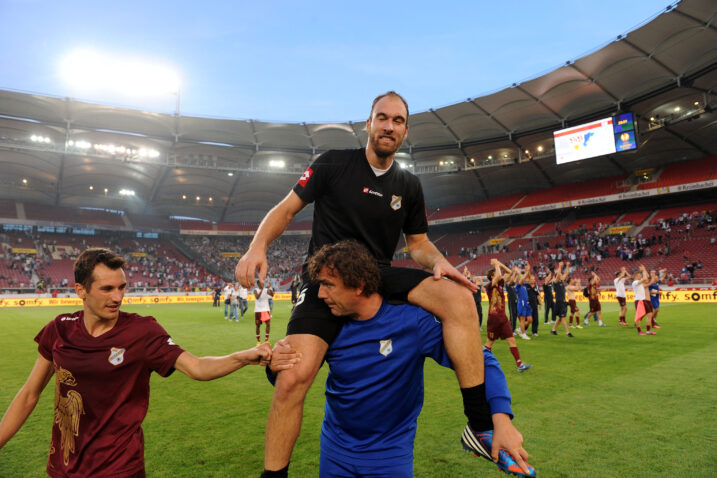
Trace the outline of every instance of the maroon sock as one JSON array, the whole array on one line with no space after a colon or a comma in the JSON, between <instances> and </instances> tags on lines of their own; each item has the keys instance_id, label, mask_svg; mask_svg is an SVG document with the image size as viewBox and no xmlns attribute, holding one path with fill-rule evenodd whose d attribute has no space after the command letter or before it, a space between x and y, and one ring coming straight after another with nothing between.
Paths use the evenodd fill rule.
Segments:
<instances>
[{"instance_id":1,"label":"maroon sock","mask_svg":"<svg viewBox=\"0 0 717 478\"><path fill-rule=\"evenodd\" d=\"M516 361L517 366L523 365L520 357L519 351L517 347L510 347L510 351L514 357Z\"/></svg>"},{"instance_id":2,"label":"maroon sock","mask_svg":"<svg viewBox=\"0 0 717 478\"><path fill-rule=\"evenodd\" d=\"M642 331L640 326L638 324L637 329L638 333L640 333Z\"/></svg>"}]
</instances>

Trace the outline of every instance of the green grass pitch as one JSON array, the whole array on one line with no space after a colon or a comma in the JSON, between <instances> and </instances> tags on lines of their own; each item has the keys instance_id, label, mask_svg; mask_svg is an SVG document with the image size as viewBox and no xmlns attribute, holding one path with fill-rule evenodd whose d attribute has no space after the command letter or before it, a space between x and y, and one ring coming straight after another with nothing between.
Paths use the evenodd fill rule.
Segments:
<instances>
[{"instance_id":1,"label":"green grass pitch","mask_svg":"<svg viewBox=\"0 0 717 478\"><path fill-rule=\"evenodd\" d=\"M506 343L498 342L493 349L504 368L513 397L514 421L525 437L525 446L540 477L709 477L717 472L717 304L664 304L659 319L663 327L656 336L639 337L633 328L617 327L617 304L603 304L606 328L591 327L574 331L575 339L551 336L541 322L539 338L518 342L523 360L534 368L519 375ZM261 367L248 367L214 382L194 382L178 372L166 379L153 375L150 407L145 423L147 473L151 477L257 477L262 469L264 429L272 392ZM426 395L415 443L415 477L500 476L495 466L460 450L459 435L465 423L458 387L452 372L426 361ZM243 318L239 324L224 321L222 310L201 304L144 306L125 305L122 310L155 316L179 344L196 355L220 355L255 345L253 318ZM67 310L52 308L0 308L0 410L2 414L26 378L38 353L33 337L49 319ZM0 453L0 477L43 477L52 421L53 382L49 384L32 416ZM294 477L310 477L318 475L320 421L323 416L323 383L327 372L324 366L307 398L302 433L295 448L290 471ZM272 342L284 335L290 304L278 301L273 324Z\"/></svg>"}]
</instances>

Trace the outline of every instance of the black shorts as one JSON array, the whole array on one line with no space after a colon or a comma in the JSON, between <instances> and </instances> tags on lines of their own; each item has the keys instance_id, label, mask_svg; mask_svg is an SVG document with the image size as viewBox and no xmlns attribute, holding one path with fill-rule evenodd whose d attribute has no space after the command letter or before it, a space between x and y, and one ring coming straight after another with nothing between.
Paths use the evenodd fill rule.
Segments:
<instances>
[{"instance_id":1,"label":"black shorts","mask_svg":"<svg viewBox=\"0 0 717 478\"><path fill-rule=\"evenodd\" d=\"M555 310L556 316L561 317L565 317L567 314L567 303L562 301L558 301L556 302L555 303Z\"/></svg>"},{"instance_id":2,"label":"black shorts","mask_svg":"<svg viewBox=\"0 0 717 478\"><path fill-rule=\"evenodd\" d=\"M301 276L303 285L287 326L287 335L304 334L316 335L330 345L338 334L345 321L342 317L334 316L324 301L318 298L319 288L319 283L311 281L307 274ZM408 303L407 294L427 277L431 277L432 273L419 269L387 267L381 269L381 285L380 292L386 301L393 304Z\"/></svg>"}]
</instances>

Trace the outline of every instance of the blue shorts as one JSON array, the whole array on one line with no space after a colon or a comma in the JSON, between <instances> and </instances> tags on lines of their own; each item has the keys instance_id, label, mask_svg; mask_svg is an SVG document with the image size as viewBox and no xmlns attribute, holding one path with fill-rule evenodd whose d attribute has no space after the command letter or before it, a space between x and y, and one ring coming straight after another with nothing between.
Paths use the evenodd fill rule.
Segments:
<instances>
[{"instance_id":1,"label":"blue shorts","mask_svg":"<svg viewBox=\"0 0 717 478\"><path fill-rule=\"evenodd\" d=\"M532 317L532 309L528 302L524 303L519 302L518 304L517 313L518 317Z\"/></svg>"},{"instance_id":2,"label":"blue shorts","mask_svg":"<svg viewBox=\"0 0 717 478\"><path fill-rule=\"evenodd\" d=\"M392 464L386 464L385 459L376 464L372 464L368 459L366 464L356 465L339 459L327 453L320 453L320 463L319 478L354 478L358 477L367 478L413 478L413 463L402 459L400 463Z\"/></svg>"},{"instance_id":3,"label":"blue shorts","mask_svg":"<svg viewBox=\"0 0 717 478\"><path fill-rule=\"evenodd\" d=\"M653 309L659 309L660 307L660 302L659 298L655 297L656 296L651 296L650 298Z\"/></svg>"}]
</instances>

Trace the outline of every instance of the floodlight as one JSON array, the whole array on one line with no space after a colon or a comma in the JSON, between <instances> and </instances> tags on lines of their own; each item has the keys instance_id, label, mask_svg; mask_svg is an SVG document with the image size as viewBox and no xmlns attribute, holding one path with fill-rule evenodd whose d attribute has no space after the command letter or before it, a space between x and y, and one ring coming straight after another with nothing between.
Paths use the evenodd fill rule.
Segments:
<instances>
[{"instance_id":1,"label":"floodlight","mask_svg":"<svg viewBox=\"0 0 717 478\"><path fill-rule=\"evenodd\" d=\"M135 191L128 189L120 189L119 194L122 196L135 196Z\"/></svg>"},{"instance_id":2,"label":"floodlight","mask_svg":"<svg viewBox=\"0 0 717 478\"><path fill-rule=\"evenodd\" d=\"M285 166L285 162L282 160L270 160L269 162L269 166L273 168L284 168Z\"/></svg>"},{"instance_id":3,"label":"floodlight","mask_svg":"<svg viewBox=\"0 0 717 478\"><path fill-rule=\"evenodd\" d=\"M23 178L22 181L23 184L26 185L28 184L28 180L25 178Z\"/></svg>"},{"instance_id":4,"label":"floodlight","mask_svg":"<svg viewBox=\"0 0 717 478\"><path fill-rule=\"evenodd\" d=\"M179 77L172 69L152 61L133 58L121 57L100 53L94 50L85 49L72 52L61 60L61 75L66 83L81 90L108 90L136 96L143 96L167 93L178 94L180 86Z\"/></svg>"}]
</instances>

